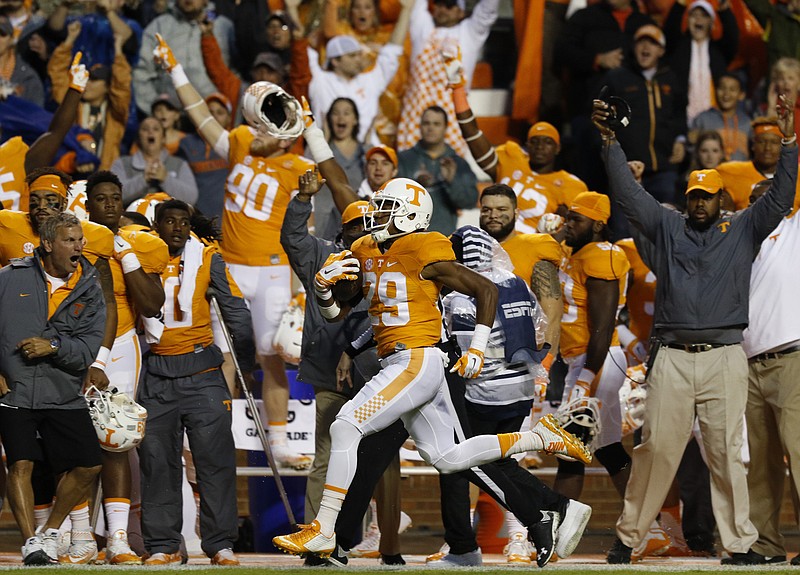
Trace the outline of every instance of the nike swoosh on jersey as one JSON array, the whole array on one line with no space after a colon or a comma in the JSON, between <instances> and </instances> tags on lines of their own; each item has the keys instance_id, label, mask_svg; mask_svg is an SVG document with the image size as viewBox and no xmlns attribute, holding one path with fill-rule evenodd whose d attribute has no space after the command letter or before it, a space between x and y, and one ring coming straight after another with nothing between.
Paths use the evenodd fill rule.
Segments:
<instances>
[{"instance_id":1,"label":"nike swoosh on jersey","mask_svg":"<svg viewBox=\"0 0 800 575\"><path fill-rule=\"evenodd\" d=\"M386 265L387 268L391 267L399 262L395 261L392 261L394 262L388 262Z\"/></svg>"},{"instance_id":2,"label":"nike swoosh on jersey","mask_svg":"<svg viewBox=\"0 0 800 575\"><path fill-rule=\"evenodd\" d=\"M20 297L27 297L31 295L30 293L19 293Z\"/></svg>"},{"instance_id":3,"label":"nike swoosh on jersey","mask_svg":"<svg viewBox=\"0 0 800 575\"><path fill-rule=\"evenodd\" d=\"M121 357L112 358L111 361L113 363L119 361L121 358L122 360L124 356L119 356Z\"/></svg>"}]
</instances>

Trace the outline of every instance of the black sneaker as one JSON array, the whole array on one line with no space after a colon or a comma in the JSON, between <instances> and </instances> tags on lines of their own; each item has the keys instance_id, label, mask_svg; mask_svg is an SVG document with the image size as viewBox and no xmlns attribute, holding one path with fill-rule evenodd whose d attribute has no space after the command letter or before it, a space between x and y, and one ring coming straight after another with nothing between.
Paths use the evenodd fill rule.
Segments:
<instances>
[{"instance_id":1,"label":"black sneaker","mask_svg":"<svg viewBox=\"0 0 800 575\"><path fill-rule=\"evenodd\" d=\"M790 564L794 566L796 566L800 565L800 554L797 555L791 559Z\"/></svg>"},{"instance_id":2,"label":"black sneaker","mask_svg":"<svg viewBox=\"0 0 800 575\"><path fill-rule=\"evenodd\" d=\"M381 554L380 563L384 565L406 565L405 561L401 554L389 555Z\"/></svg>"},{"instance_id":3,"label":"black sneaker","mask_svg":"<svg viewBox=\"0 0 800 575\"><path fill-rule=\"evenodd\" d=\"M558 513L553 511L542 511L542 519L538 522L528 528L528 539L532 544L536 554L537 565L542 568L549 562L552 557L555 550L555 545L556 533L558 526Z\"/></svg>"},{"instance_id":4,"label":"black sneaker","mask_svg":"<svg viewBox=\"0 0 800 575\"><path fill-rule=\"evenodd\" d=\"M765 557L765 564L772 565L781 565L787 563L787 555L777 555L779 556Z\"/></svg>"},{"instance_id":5,"label":"black sneaker","mask_svg":"<svg viewBox=\"0 0 800 575\"><path fill-rule=\"evenodd\" d=\"M720 563L723 565L761 565L766 564L766 558L762 555L750 549L747 553L733 553L728 557L723 558Z\"/></svg>"},{"instance_id":6,"label":"black sneaker","mask_svg":"<svg viewBox=\"0 0 800 575\"><path fill-rule=\"evenodd\" d=\"M625 545L619 538L615 538L615 540L607 555L606 560L608 564L631 564L631 559L632 547Z\"/></svg>"},{"instance_id":7,"label":"black sneaker","mask_svg":"<svg viewBox=\"0 0 800 575\"><path fill-rule=\"evenodd\" d=\"M325 567L330 565L327 559L311 554L305 555L304 563L304 567Z\"/></svg>"},{"instance_id":8,"label":"black sneaker","mask_svg":"<svg viewBox=\"0 0 800 575\"><path fill-rule=\"evenodd\" d=\"M348 551L345 551L341 546L337 545L336 548L326 560L328 565L339 567L343 568L347 566L348 562Z\"/></svg>"}]
</instances>

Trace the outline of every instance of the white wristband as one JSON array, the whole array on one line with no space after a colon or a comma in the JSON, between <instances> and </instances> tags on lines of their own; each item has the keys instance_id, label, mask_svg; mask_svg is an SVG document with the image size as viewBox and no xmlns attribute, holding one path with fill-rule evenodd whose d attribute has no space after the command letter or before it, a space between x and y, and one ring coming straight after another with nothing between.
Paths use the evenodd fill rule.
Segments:
<instances>
[{"instance_id":1,"label":"white wristband","mask_svg":"<svg viewBox=\"0 0 800 575\"><path fill-rule=\"evenodd\" d=\"M105 372L107 362L110 355L110 349L104 346L101 346L98 352L96 359L90 367L93 367Z\"/></svg>"},{"instance_id":2,"label":"white wristband","mask_svg":"<svg viewBox=\"0 0 800 575\"><path fill-rule=\"evenodd\" d=\"M794 144L797 140L797 138L796 134L790 137L786 138L785 137L781 139L781 141L782 145L787 146Z\"/></svg>"},{"instance_id":3,"label":"white wristband","mask_svg":"<svg viewBox=\"0 0 800 575\"><path fill-rule=\"evenodd\" d=\"M481 324L476 324L470 345L470 349L474 349L483 353L487 347L489 335L492 327Z\"/></svg>"},{"instance_id":4,"label":"white wristband","mask_svg":"<svg viewBox=\"0 0 800 575\"><path fill-rule=\"evenodd\" d=\"M341 311L339 305L334 300L332 305L326 307L320 306L320 310L322 315L327 319L333 319L337 317Z\"/></svg>"},{"instance_id":5,"label":"white wristband","mask_svg":"<svg viewBox=\"0 0 800 575\"><path fill-rule=\"evenodd\" d=\"M173 85L176 89L180 88L190 83L188 78L181 64L177 64L170 72L171 77Z\"/></svg>"},{"instance_id":6,"label":"white wristband","mask_svg":"<svg viewBox=\"0 0 800 575\"><path fill-rule=\"evenodd\" d=\"M313 124L311 127L305 129L303 135L309 150L312 159L318 164L334 157L333 153L328 143L325 139L323 131Z\"/></svg>"},{"instance_id":7,"label":"white wristband","mask_svg":"<svg viewBox=\"0 0 800 575\"><path fill-rule=\"evenodd\" d=\"M617 325L616 329L618 337L623 348L627 348L633 341L637 339L627 326L623 325Z\"/></svg>"},{"instance_id":8,"label":"white wristband","mask_svg":"<svg viewBox=\"0 0 800 575\"><path fill-rule=\"evenodd\" d=\"M141 265L135 253L132 252L125 255L120 261L124 274L127 274L141 268Z\"/></svg>"},{"instance_id":9,"label":"white wristband","mask_svg":"<svg viewBox=\"0 0 800 575\"><path fill-rule=\"evenodd\" d=\"M315 292L318 298L324 301L328 301L333 297L332 290L328 288L324 289L320 289L315 286Z\"/></svg>"}]
</instances>

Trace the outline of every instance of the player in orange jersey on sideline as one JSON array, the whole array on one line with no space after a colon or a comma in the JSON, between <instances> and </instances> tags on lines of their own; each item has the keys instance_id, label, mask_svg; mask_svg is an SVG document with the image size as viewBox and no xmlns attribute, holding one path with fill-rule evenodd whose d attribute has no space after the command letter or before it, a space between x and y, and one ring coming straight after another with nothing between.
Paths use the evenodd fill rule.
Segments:
<instances>
[{"instance_id":1,"label":"player in orange jersey on sideline","mask_svg":"<svg viewBox=\"0 0 800 575\"><path fill-rule=\"evenodd\" d=\"M136 397L136 388L140 373L142 356L136 329L137 314L152 318L160 313L165 297L160 277L170 257L166 244L153 234L132 229L120 229L119 224L123 210L122 185L116 175L108 171L98 171L88 178L86 186L86 209L91 221L104 226L114 233L114 257L109 262L114 281L114 292L118 318L116 336L113 346L105 351L105 371L112 386L132 398ZM132 503L137 509L140 503L139 490L138 456L135 450L120 453L104 450L102 471L103 503L108 534L106 560L109 564L141 564L141 559L130 547L128 540L129 515ZM138 533L138 516L134 524Z\"/></svg>"},{"instance_id":2,"label":"player in orange jersey on sideline","mask_svg":"<svg viewBox=\"0 0 800 575\"><path fill-rule=\"evenodd\" d=\"M270 446L276 458L282 465L303 469L310 466L310 458L293 452L288 448L286 430L289 390L283 361L273 348L272 341L291 298L290 267L279 240L281 226L289 200L297 188L299 177L314 166L312 161L288 151L297 138L306 131L306 140L324 178L333 181L326 170L331 167L333 155L319 130L319 139L328 151L320 155L308 133L306 120L299 103L278 86L268 82L257 82L247 89L242 99L242 110L247 123L228 131L214 119L205 102L190 83L166 42L159 36L159 43L154 52L156 61L168 72L184 107L203 138L222 158L228 158L230 172L227 180L222 225L222 253L251 310L256 339L256 349L264 375L263 398L267 416ZM359 199L348 186L344 194L331 187L337 207L342 213L348 204Z\"/></svg>"}]
</instances>

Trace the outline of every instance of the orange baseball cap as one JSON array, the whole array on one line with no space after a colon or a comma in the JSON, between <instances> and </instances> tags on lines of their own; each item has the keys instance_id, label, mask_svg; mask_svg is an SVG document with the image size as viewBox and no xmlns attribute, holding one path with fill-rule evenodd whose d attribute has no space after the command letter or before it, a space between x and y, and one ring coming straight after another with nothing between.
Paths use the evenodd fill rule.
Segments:
<instances>
[{"instance_id":1,"label":"orange baseball cap","mask_svg":"<svg viewBox=\"0 0 800 575\"><path fill-rule=\"evenodd\" d=\"M347 206L342 215L342 225L345 225L358 218L362 217L367 211L369 206L369 202L361 200L363 201L357 201L352 203Z\"/></svg>"},{"instance_id":2,"label":"orange baseball cap","mask_svg":"<svg viewBox=\"0 0 800 575\"><path fill-rule=\"evenodd\" d=\"M570 206L570 210L596 221L606 224L611 214L610 200L608 196L595 192L587 191L579 194L575 197Z\"/></svg>"},{"instance_id":3,"label":"orange baseball cap","mask_svg":"<svg viewBox=\"0 0 800 575\"><path fill-rule=\"evenodd\" d=\"M529 130L527 136L528 139L539 136L549 137L555 141L557 145L560 145L560 135L557 129L552 124L542 121L534 124Z\"/></svg>"},{"instance_id":4,"label":"orange baseball cap","mask_svg":"<svg viewBox=\"0 0 800 575\"><path fill-rule=\"evenodd\" d=\"M387 157L392 163L396 168L398 165L398 159L396 151L392 148L388 146L382 144L373 147L366 152L366 160L368 161L373 155L377 153L381 153Z\"/></svg>"},{"instance_id":5,"label":"orange baseball cap","mask_svg":"<svg viewBox=\"0 0 800 575\"><path fill-rule=\"evenodd\" d=\"M657 26L653 24L647 24L637 29L634 35L634 40L637 41L643 38L648 38L655 41L657 43L662 47L666 47L666 39L662 30Z\"/></svg>"},{"instance_id":6,"label":"orange baseball cap","mask_svg":"<svg viewBox=\"0 0 800 575\"><path fill-rule=\"evenodd\" d=\"M38 191L52 191L63 197L67 197L67 187L64 185L59 176L52 174L46 174L39 177L29 185L29 192Z\"/></svg>"},{"instance_id":7,"label":"orange baseball cap","mask_svg":"<svg viewBox=\"0 0 800 575\"><path fill-rule=\"evenodd\" d=\"M696 189L704 191L711 194L715 194L721 191L724 187L723 180L717 171L713 169L707 169L703 170L696 170L691 172L685 194L687 194Z\"/></svg>"}]
</instances>

